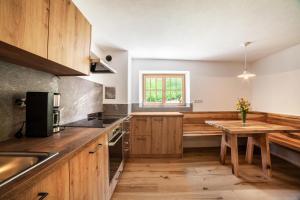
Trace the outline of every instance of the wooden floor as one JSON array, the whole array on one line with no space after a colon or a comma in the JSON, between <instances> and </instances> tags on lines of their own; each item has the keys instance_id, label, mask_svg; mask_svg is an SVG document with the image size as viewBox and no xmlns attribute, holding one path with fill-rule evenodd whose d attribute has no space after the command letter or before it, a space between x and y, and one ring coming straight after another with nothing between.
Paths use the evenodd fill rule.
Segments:
<instances>
[{"instance_id":1,"label":"wooden floor","mask_svg":"<svg viewBox=\"0 0 300 200\"><path fill-rule=\"evenodd\" d=\"M260 156L256 156L253 165L247 165L244 161L244 154L240 156L241 169L240 171L241 175L240 179L232 175L229 157L224 166L219 164L219 149L203 149L196 152L190 152L185 154L183 159L130 159L126 165L124 172L116 189L112 199L117 200L148 200L152 199L159 200L199 199L204 200L221 200L225 199L232 200L269 200L273 199L284 200L300 200L300 169L278 158L272 157L273 171L273 177L270 179L264 177L260 167Z\"/></svg>"}]
</instances>

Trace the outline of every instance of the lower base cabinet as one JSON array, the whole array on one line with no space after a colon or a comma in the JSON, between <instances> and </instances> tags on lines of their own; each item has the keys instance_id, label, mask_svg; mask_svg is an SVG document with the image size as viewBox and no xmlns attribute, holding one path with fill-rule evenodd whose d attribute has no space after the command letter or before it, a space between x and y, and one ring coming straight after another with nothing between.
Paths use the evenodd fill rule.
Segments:
<instances>
[{"instance_id":1,"label":"lower base cabinet","mask_svg":"<svg viewBox=\"0 0 300 200\"><path fill-rule=\"evenodd\" d=\"M108 148L107 135L103 134L98 140L94 142L89 145L83 150L75 156L69 161L70 171L70 199L75 200L103 200L107 199L108 195Z\"/></svg>"},{"instance_id":2,"label":"lower base cabinet","mask_svg":"<svg viewBox=\"0 0 300 200\"><path fill-rule=\"evenodd\" d=\"M15 196L6 198L6 199L15 200L38 200L42 199L49 200L69 200L69 167L68 163L64 164L64 165L53 172L40 181L36 183L29 189Z\"/></svg>"},{"instance_id":3,"label":"lower base cabinet","mask_svg":"<svg viewBox=\"0 0 300 200\"><path fill-rule=\"evenodd\" d=\"M62 166L57 169L41 180L36 182L33 186L20 194L12 195L3 199L8 200L43 200L41 199L50 200L108 200L110 195L109 192L109 174L108 141L107 134L102 134L99 138L85 147L78 153L77 153L68 161Z\"/></svg>"},{"instance_id":4,"label":"lower base cabinet","mask_svg":"<svg viewBox=\"0 0 300 200\"><path fill-rule=\"evenodd\" d=\"M183 130L182 126L183 120L182 116L140 116L136 117L134 115L131 121L130 144L130 157L182 157L182 144Z\"/></svg>"}]
</instances>

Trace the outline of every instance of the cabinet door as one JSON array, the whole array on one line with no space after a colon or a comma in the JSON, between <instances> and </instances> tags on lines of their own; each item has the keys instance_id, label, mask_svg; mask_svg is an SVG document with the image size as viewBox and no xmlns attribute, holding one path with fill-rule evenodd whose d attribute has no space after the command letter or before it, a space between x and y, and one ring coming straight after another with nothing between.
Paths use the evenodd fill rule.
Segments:
<instances>
[{"instance_id":1,"label":"cabinet door","mask_svg":"<svg viewBox=\"0 0 300 200\"><path fill-rule=\"evenodd\" d=\"M102 144L102 148L99 151L99 165L100 175L98 180L99 182L99 193L100 197L97 199L106 200L104 199L109 199L109 159L108 138L107 134L102 134L98 141L99 144Z\"/></svg>"},{"instance_id":2,"label":"cabinet door","mask_svg":"<svg viewBox=\"0 0 300 200\"><path fill-rule=\"evenodd\" d=\"M33 187L29 189L24 192L13 197L9 197L6 199L23 200L33 200L42 199L42 197L45 197L45 199L50 200L58 200L56 199L65 200L69 200L69 168L68 163L67 163L62 166L40 181L36 183Z\"/></svg>"},{"instance_id":3,"label":"cabinet door","mask_svg":"<svg viewBox=\"0 0 300 200\"><path fill-rule=\"evenodd\" d=\"M130 144L131 148L130 150L130 154L135 155L143 155L150 154L151 152L151 136L131 136L131 140Z\"/></svg>"},{"instance_id":4,"label":"cabinet door","mask_svg":"<svg viewBox=\"0 0 300 200\"><path fill-rule=\"evenodd\" d=\"M134 117L132 118L131 127L131 134L134 135L151 135L151 117Z\"/></svg>"},{"instance_id":5,"label":"cabinet door","mask_svg":"<svg viewBox=\"0 0 300 200\"><path fill-rule=\"evenodd\" d=\"M167 127L165 123L166 123L166 118L162 117L152 117L151 126L152 133L151 136L152 140L151 145L151 153L154 154L161 154L166 153L164 147L167 145L164 143L168 142L167 139L167 135L166 133L167 129L166 129Z\"/></svg>"},{"instance_id":6,"label":"cabinet door","mask_svg":"<svg viewBox=\"0 0 300 200\"><path fill-rule=\"evenodd\" d=\"M0 0L0 41L4 42L22 49L45 58L47 58L48 27L49 7L49 1L47 0Z\"/></svg>"},{"instance_id":7,"label":"cabinet door","mask_svg":"<svg viewBox=\"0 0 300 200\"><path fill-rule=\"evenodd\" d=\"M180 117L152 117L152 136L151 134L152 139L151 150L152 154L168 154L170 155L181 154L182 150L182 118Z\"/></svg>"},{"instance_id":8,"label":"cabinet door","mask_svg":"<svg viewBox=\"0 0 300 200\"><path fill-rule=\"evenodd\" d=\"M48 59L86 74L88 74L89 70L89 60L90 42L91 26L80 12L72 2L71 0L50 0L49 32Z\"/></svg>"},{"instance_id":9,"label":"cabinet door","mask_svg":"<svg viewBox=\"0 0 300 200\"><path fill-rule=\"evenodd\" d=\"M69 164L70 168L70 199L83 200L87 199L92 200L98 199L100 191L101 186L99 184L100 173L98 169L99 169L99 151L102 147L97 140L85 148L71 159Z\"/></svg>"},{"instance_id":10,"label":"cabinet door","mask_svg":"<svg viewBox=\"0 0 300 200\"><path fill-rule=\"evenodd\" d=\"M172 154L182 154L182 142L183 138L182 121L182 117L167 117L166 116L164 125L167 126L163 129L166 130L166 137L163 137L165 141L165 142L163 143L167 145L163 147L163 153Z\"/></svg>"},{"instance_id":11,"label":"cabinet door","mask_svg":"<svg viewBox=\"0 0 300 200\"><path fill-rule=\"evenodd\" d=\"M75 27L75 33L76 33L74 46L74 50L76 55L73 59L72 67L73 65L76 70L77 70L85 74L89 74L90 70L90 54L91 34L91 26L90 24L78 9L77 8L76 17L77 21Z\"/></svg>"}]
</instances>

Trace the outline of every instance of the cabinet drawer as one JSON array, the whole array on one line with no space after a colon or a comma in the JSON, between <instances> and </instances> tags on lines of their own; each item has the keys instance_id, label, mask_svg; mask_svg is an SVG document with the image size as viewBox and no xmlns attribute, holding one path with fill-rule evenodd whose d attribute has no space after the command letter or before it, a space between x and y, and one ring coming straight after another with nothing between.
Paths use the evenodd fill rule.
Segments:
<instances>
[{"instance_id":1,"label":"cabinet drawer","mask_svg":"<svg viewBox=\"0 0 300 200\"><path fill-rule=\"evenodd\" d=\"M134 117L131 122L131 134L134 135L151 135L151 117Z\"/></svg>"},{"instance_id":2,"label":"cabinet drawer","mask_svg":"<svg viewBox=\"0 0 300 200\"><path fill-rule=\"evenodd\" d=\"M16 195L5 198L5 199L10 200L34 200L41 199L44 197L45 200L54 200L58 199L63 200L69 200L69 167L68 162L61 167L59 168L43 179L35 184L34 186L28 189L24 192Z\"/></svg>"},{"instance_id":3,"label":"cabinet drawer","mask_svg":"<svg viewBox=\"0 0 300 200\"><path fill-rule=\"evenodd\" d=\"M131 139L131 144L130 142L131 149L130 153L133 154L139 154L143 155L146 154L150 154L151 152L151 136L132 136Z\"/></svg>"}]
</instances>

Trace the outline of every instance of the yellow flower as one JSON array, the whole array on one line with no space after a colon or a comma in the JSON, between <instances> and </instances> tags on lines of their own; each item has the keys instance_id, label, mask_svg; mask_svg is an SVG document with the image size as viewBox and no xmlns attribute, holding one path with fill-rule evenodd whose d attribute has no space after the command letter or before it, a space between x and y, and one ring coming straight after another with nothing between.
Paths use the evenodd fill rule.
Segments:
<instances>
[{"instance_id":1,"label":"yellow flower","mask_svg":"<svg viewBox=\"0 0 300 200\"><path fill-rule=\"evenodd\" d=\"M243 98L239 98L237 104L236 103L237 110L243 112L241 111L245 112L248 112L250 108L251 104L245 99Z\"/></svg>"}]
</instances>

